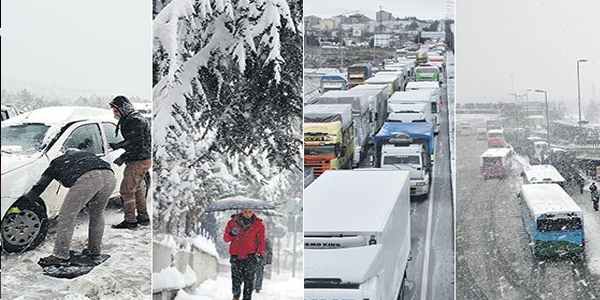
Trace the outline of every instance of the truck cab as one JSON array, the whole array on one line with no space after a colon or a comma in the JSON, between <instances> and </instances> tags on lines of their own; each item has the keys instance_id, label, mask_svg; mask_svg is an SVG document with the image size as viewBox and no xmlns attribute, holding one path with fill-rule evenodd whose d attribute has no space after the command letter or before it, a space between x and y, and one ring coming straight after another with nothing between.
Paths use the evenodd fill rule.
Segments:
<instances>
[{"instance_id":1,"label":"truck cab","mask_svg":"<svg viewBox=\"0 0 600 300\"><path fill-rule=\"evenodd\" d=\"M406 123L386 122L374 139L375 145L375 153L372 159L373 166L388 170L401 170L408 171L410 175L410 192L411 196L418 196L427 195L430 190L432 171L432 158L434 151L434 135L432 123Z\"/></svg>"},{"instance_id":2,"label":"truck cab","mask_svg":"<svg viewBox=\"0 0 600 300\"><path fill-rule=\"evenodd\" d=\"M412 140L407 137L398 137L388 140L387 143L382 145L380 165L382 169L393 170L402 170L409 171L411 188L410 187L411 195L415 196L428 195L430 188L432 162L424 144L414 144Z\"/></svg>"}]
</instances>

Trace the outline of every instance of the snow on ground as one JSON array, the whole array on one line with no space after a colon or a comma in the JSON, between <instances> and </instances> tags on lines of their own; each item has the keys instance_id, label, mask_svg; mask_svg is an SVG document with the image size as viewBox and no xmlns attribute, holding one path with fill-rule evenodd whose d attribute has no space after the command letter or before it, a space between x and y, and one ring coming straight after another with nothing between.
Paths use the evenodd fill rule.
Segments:
<instances>
[{"instance_id":1,"label":"snow on ground","mask_svg":"<svg viewBox=\"0 0 600 300\"><path fill-rule=\"evenodd\" d=\"M590 271L596 276L600 276L600 211L594 211L590 193L587 187L591 182L587 182L582 195L574 189L566 189L572 197L576 201L583 211L584 217L584 231L586 244L585 245L586 258Z\"/></svg>"},{"instance_id":2,"label":"snow on ground","mask_svg":"<svg viewBox=\"0 0 600 300\"><path fill-rule=\"evenodd\" d=\"M19 254L2 254L2 295L4 299L18 300L33 299L67 299L71 300L90 299L151 299L151 226L142 226L134 230L122 229L112 229L111 225L121 222L123 218L123 210L107 209L105 218L106 222L103 243L103 252L111 255L110 259L87 274L73 279L60 279L47 276L42 274L42 269L37 263L39 258L51 255L56 234L49 234L44 243L34 250ZM79 217L70 249L81 250L87 246L87 215L82 213Z\"/></svg>"},{"instance_id":3,"label":"snow on ground","mask_svg":"<svg viewBox=\"0 0 600 300\"><path fill-rule=\"evenodd\" d=\"M296 277L292 277L291 271L281 272L279 275L273 270L272 278L263 280L262 290L258 293L253 293L252 298L256 300L290 300L303 299L303 278L297 274ZM187 293L181 290L176 296L175 300L229 300L232 298L230 273L220 273L215 280L207 280L194 291Z\"/></svg>"},{"instance_id":4,"label":"snow on ground","mask_svg":"<svg viewBox=\"0 0 600 300\"><path fill-rule=\"evenodd\" d=\"M584 231L586 244L585 245L586 260L589 268L593 275L600 276L600 211L594 211L588 186L592 183L587 179L583 194L579 192L578 188L567 185L565 190L580 207L582 209L584 216ZM518 161L521 166L529 166L528 158L520 155L515 155L514 158ZM518 174L521 171L519 167ZM523 183L519 181L521 185Z\"/></svg>"}]
</instances>

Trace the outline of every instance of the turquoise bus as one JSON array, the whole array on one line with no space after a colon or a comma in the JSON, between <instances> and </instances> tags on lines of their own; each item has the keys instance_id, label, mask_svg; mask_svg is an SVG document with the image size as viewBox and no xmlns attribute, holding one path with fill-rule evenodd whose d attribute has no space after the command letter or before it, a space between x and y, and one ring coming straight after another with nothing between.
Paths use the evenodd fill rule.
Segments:
<instances>
[{"instance_id":1,"label":"turquoise bus","mask_svg":"<svg viewBox=\"0 0 600 300\"><path fill-rule=\"evenodd\" d=\"M563 189L557 184L523 184L519 196L520 200L524 226L530 237L530 245L535 257L563 256L580 255L584 250L584 217L581 209Z\"/></svg>"}]
</instances>

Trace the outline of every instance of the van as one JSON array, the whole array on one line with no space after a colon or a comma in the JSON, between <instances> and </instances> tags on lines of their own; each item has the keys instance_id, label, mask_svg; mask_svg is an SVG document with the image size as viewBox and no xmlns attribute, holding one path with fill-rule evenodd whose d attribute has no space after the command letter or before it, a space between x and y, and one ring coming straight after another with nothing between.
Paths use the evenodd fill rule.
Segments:
<instances>
[{"instance_id":1,"label":"van","mask_svg":"<svg viewBox=\"0 0 600 300\"><path fill-rule=\"evenodd\" d=\"M504 131L501 129L493 129L488 131L487 136L487 144L489 148L502 148L507 146L505 139Z\"/></svg>"},{"instance_id":2,"label":"van","mask_svg":"<svg viewBox=\"0 0 600 300\"><path fill-rule=\"evenodd\" d=\"M524 183L527 184L547 184L552 183L557 184L564 188L565 184L565 179L558 171L554 166L550 165L532 165L524 167L522 174Z\"/></svg>"},{"instance_id":3,"label":"van","mask_svg":"<svg viewBox=\"0 0 600 300\"><path fill-rule=\"evenodd\" d=\"M510 171L512 164L512 153L510 149L506 148L490 148L483 153L480 157L480 172L484 179L494 177L498 177L503 178L507 177Z\"/></svg>"}]
</instances>

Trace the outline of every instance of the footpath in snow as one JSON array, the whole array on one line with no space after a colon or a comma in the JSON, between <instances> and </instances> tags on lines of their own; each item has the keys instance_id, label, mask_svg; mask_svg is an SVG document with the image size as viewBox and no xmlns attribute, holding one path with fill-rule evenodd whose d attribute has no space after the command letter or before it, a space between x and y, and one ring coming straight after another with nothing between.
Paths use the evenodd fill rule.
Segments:
<instances>
[{"instance_id":1,"label":"footpath in snow","mask_svg":"<svg viewBox=\"0 0 600 300\"><path fill-rule=\"evenodd\" d=\"M263 289L258 293L253 293L252 298L258 300L292 300L303 299L303 278L300 276L292 277L290 272L283 272L278 275L274 271L272 278L263 280ZM207 280L194 291L189 293L180 291L174 300L229 300L232 298L231 289L231 281L229 273L220 273L215 280Z\"/></svg>"}]
</instances>

